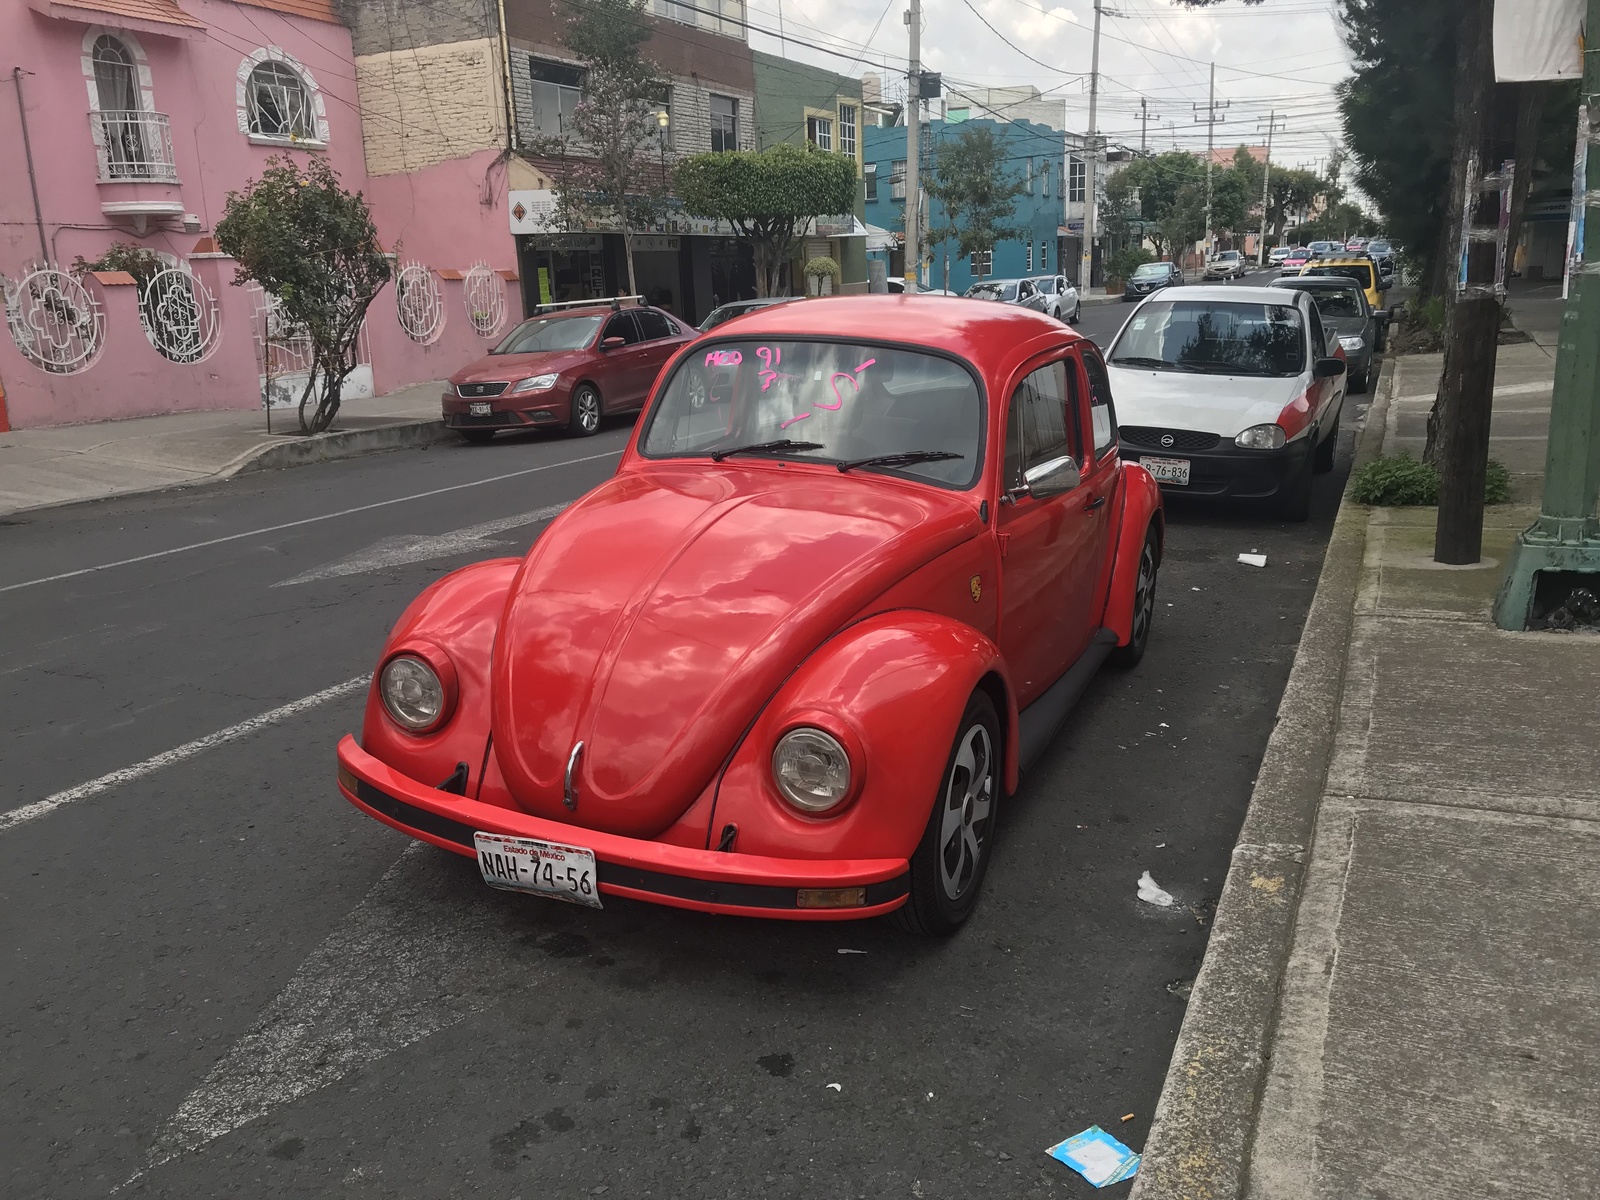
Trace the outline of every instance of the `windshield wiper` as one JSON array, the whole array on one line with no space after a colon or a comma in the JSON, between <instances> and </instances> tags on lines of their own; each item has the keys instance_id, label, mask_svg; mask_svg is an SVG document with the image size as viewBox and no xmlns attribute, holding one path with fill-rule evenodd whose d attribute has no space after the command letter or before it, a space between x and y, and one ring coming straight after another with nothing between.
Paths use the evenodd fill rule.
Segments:
<instances>
[{"instance_id":1,"label":"windshield wiper","mask_svg":"<svg viewBox=\"0 0 1600 1200\"><path fill-rule=\"evenodd\" d=\"M965 458L962 454L943 451L917 450L886 454L838 462L838 470L842 473L857 467L874 466L889 466L958 459Z\"/></svg>"},{"instance_id":2,"label":"windshield wiper","mask_svg":"<svg viewBox=\"0 0 1600 1200\"><path fill-rule=\"evenodd\" d=\"M713 461L720 462L732 455L750 453L760 453L785 450L797 451L802 450L812 450L824 448L824 444L811 441L803 441L792 439L779 439L728 448L713 452L710 456Z\"/></svg>"},{"instance_id":3,"label":"windshield wiper","mask_svg":"<svg viewBox=\"0 0 1600 1200\"><path fill-rule=\"evenodd\" d=\"M1110 360L1114 365L1125 366L1145 367L1155 369L1182 369L1182 364L1152 357L1130 356L1119 356Z\"/></svg>"}]
</instances>

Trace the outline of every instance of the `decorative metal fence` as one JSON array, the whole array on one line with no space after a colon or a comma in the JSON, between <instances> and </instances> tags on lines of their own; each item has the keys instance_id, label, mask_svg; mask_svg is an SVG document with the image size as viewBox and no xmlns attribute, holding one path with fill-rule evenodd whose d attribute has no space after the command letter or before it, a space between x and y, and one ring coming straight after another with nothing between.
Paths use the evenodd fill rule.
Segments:
<instances>
[{"instance_id":1,"label":"decorative metal fence","mask_svg":"<svg viewBox=\"0 0 1600 1200\"><path fill-rule=\"evenodd\" d=\"M484 262L479 261L465 273L463 280L463 299L467 314L476 332L484 338L494 337L504 326L507 316L507 299L504 279Z\"/></svg>"},{"instance_id":2,"label":"decorative metal fence","mask_svg":"<svg viewBox=\"0 0 1600 1200\"><path fill-rule=\"evenodd\" d=\"M221 333L217 302L204 283L182 267L170 267L155 274L140 287L139 302L140 320L147 338L159 353L175 363L199 363L217 347Z\"/></svg>"},{"instance_id":3,"label":"decorative metal fence","mask_svg":"<svg viewBox=\"0 0 1600 1200\"><path fill-rule=\"evenodd\" d=\"M2 276L7 329L26 359L48 373L75 374L91 367L105 342L105 322L101 305L84 284L69 273L50 265L30 266L19 279Z\"/></svg>"},{"instance_id":4,"label":"decorative metal fence","mask_svg":"<svg viewBox=\"0 0 1600 1200\"><path fill-rule=\"evenodd\" d=\"M165 113L131 110L102 110L91 114L91 120L96 123L99 178L102 182L122 180L143 180L177 182L177 175L169 119Z\"/></svg>"},{"instance_id":5,"label":"decorative metal fence","mask_svg":"<svg viewBox=\"0 0 1600 1200\"><path fill-rule=\"evenodd\" d=\"M423 264L413 261L402 265L395 276L396 298L399 323L408 337L419 344L428 345L437 340L445 323L445 313L441 290L433 273Z\"/></svg>"}]
</instances>

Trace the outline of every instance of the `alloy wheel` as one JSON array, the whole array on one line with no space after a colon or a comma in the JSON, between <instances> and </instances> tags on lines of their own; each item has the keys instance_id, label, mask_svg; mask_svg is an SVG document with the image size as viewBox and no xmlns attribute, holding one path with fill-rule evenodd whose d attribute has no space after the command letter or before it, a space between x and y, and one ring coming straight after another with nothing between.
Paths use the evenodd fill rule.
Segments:
<instances>
[{"instance_id":1,"label":"alloy wheel","mask_svg":"<svg viewBox=\"0 0 1600 1200\"><path fill-rule=\"evenodd\" d=\"M992 747L987 727L975 722L966 729L948 776L941 801L941 818L938 848L939 878L945 895L952 902L962 899L975 882L990 835L995 777Z\"/></svg>"},{"instance_id":2,"label":"alloy wheel","mask_svg":"<svg viewBox=\"0 0 1600 1200\"><path fill-rule=\"evenodd\" d=\"M592 389L583 389L574 400L577 407L578 423L585 433L592 433L598 430L600 423L600 407L598 395Z\"/></svg>"},{"instance_id":3,"label":"alloy wheel","mask_svg":"<svg viewBox=\"0 0 1600 1200\"><path fill-rule=\"evenodd\" d=\"M1148 636L1153 618L1156 565L1153 545L1147 540L1141 555L1137 579L1131 643L1141 645Z\"/></svg>"}]
</instances>

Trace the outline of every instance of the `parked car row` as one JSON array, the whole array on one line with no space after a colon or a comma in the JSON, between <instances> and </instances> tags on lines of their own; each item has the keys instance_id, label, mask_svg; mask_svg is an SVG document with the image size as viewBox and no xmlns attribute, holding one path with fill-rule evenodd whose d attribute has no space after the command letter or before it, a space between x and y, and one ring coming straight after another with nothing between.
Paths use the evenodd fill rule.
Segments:
<instances>
[{"instance_id":1,"label":"parked car row","mask_svg":"<svg viewBox=\"0 0 1600 1200\"><path fill-rule=\"evenodd\" d=\"M1061 321L1075 324L1081 315L1081 301L1077 289L1067 282L1063 275L1029 277L1011 280L992 279L981 281L969 287L964 296L970 298L1002 302L1037 311Z\"/></svg>"}]
</instances>

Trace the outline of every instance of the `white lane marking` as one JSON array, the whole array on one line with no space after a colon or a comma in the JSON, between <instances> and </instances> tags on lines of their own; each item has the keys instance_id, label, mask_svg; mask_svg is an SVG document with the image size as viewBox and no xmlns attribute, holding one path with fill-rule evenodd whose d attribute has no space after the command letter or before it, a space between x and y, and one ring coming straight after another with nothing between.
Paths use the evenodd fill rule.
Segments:
<instances>
[{"instance_id":1,"label":"white lane marking","mask_svg":"<svg viewBox=\"0 0 1600 1200\"><path fill-rule=\"evenodd\" d=\"M619 450L606 453L576 458L413 494L353 507L342 510L207 540L147 554L12 584L0 586L0 594L192 551L247 538L255 537L407 502L530 475L562 467L618 456L623 452Z\"/></svg>"},{"instance_id":2,"label":"white lane marking","mask_svg":"<svg viewBox=\"0 0 1600 1200\"><path fill-rule=\"evenodd\" d=\"M92 797L115 787L140 779L164 768L193 758L207 751L282 722L306 710L365 689L371 676L363 675L297 700L129 766L24 806L0 814L0 834L28 821L44 816L66 805Z\"/></svg>"},{"instance_id":3,"label":"white lane marking","mask_svg":"<svg viewBox=\"0 0 1600 1200\"><path fill-rule=\"evenodd\" d=\"M529 512L490 521L438 535L397 535L384 538L363 550L278 583L273 587L286 587L329 578L371 572L434 559L481 551L489 547L508 544L504 539L495 539L492 535L552 518L569 506L564 502Z\"/></svg>"},{"instance_id":4,"label":"white lane marking","mask_svg":"<svg viewBox=\"0 0 1600 1200\"><path fill-rule=\"evenodd\" d=\"M491 1006L507 988L499 972L482 969L487 955L511 936L504 926L508 910L488 895L463 903L461 861L430 846L414 841L335 931L313 951L251 1029L216 1064L156 1135L142 1174L179 1155L193 1151L313 1091L329 1086L358 1068L414 1044ZM515 980L519 989L537 981L526 973Z\"/></svg>"}]
</instances>

